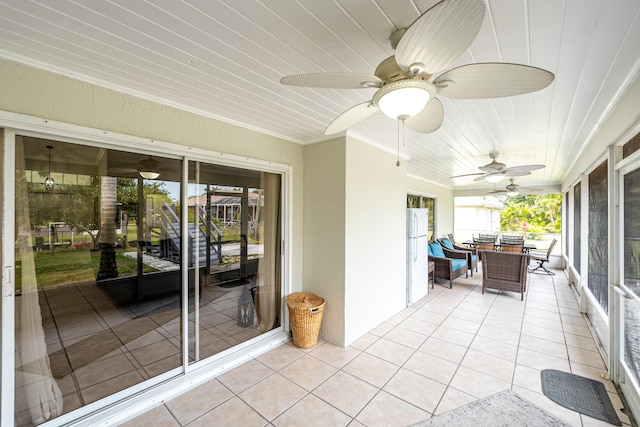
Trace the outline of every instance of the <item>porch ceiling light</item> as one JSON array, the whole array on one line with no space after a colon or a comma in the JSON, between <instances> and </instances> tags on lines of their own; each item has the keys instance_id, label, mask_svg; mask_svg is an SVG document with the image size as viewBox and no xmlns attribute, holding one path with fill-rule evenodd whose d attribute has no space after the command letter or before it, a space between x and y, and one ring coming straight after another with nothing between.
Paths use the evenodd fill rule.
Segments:
<instances>
[{"instance_id":1,"label":"porch ceiling light","mask_svg":"<svg viewBox=\"0 0 640 427\"><path fill-rule=\"evenodd\" d=\"M392 119L405 120L410 118L421 112L427 104L432 96L433 86L430 82L423 80L399 80L385 85L376 92L373 98L373 103L378 106L383 113Z\"/></svg>"},{"instance_id":2,"label":"porch ceiling light","mask_svg":"<svg viewBox=\"0 0 640 427\"><path fill-rule=\"evenodd\" d=\"M497 174L491 174L487 176L486 175L485 179L487 182L492 183L497 183L503 180L503 175Z\"/></svg>"},{"instance_id":3,"label":"porch ceiling light","mask_svg":"<svg viewBox=\"0 0 640 427\"><path fill-rule=\"evenodd\" d=\"M507 191L506 194L511 197L517 196L519 193L519 191L515 190L517 191Z\"/></svg>"}]
</instances>

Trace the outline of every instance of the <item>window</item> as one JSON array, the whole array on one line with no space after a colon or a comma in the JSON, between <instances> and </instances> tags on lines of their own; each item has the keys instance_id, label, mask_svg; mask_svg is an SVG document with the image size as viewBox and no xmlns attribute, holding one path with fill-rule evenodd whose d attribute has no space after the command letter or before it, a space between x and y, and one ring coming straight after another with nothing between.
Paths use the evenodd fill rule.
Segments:
<instances>
[{"instance_id":1,"label":"window","mask_svg":"<svg viewBox=\"0 0 640 427\"><path fill-rule=\"evenodd\" d=\"M435 225L435 208L436 199L424 196L411 195L407 195L407 208L429 208L428 217L429 240L434 239Z\"/></svg>"}]
</instances>

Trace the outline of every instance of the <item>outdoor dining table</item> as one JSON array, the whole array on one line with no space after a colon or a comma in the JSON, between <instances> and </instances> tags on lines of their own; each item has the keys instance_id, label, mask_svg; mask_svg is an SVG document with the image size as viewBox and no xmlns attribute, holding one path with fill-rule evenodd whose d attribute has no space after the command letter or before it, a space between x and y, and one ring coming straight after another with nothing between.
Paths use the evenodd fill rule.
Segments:
<instances>
[{"instance_id":1,"label":"outdoor dining table","mask_svg":"<svg viewBox=\"0 0 640 427\"><path fill-rule=\"evenodd\" d=\"M523 252L525 253L529 253L529 251L533 249L537 249L536 245L532 243L524 243L523 248ZM477 242L475 242L472 240L467 240L463 242L463 244L468 246L469 247L475 247ZM496 249L500 248L500 243L496 241L495 246Z\"/></svg>"}]
</instances>

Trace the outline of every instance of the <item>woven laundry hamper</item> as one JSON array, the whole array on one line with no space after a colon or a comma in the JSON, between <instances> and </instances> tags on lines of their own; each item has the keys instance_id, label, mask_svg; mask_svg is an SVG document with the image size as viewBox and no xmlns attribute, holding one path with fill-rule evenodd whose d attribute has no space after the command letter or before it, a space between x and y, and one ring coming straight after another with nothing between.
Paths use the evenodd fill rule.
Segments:
<instances>
[{"instance_id":1,"label":"woven laundry hamper","mask_svg":"<svg viewBox=\"0 0 640 427\"><path fill-rule=\"evenodd\" d=\"M293 343L296 347L305 349L314 347L316 345L320 329L325 302L323 298L310 293L300 292L291 294L286 299L290 320L290 327L292 331L293 339Z\"/></svg>"}]
</instances>

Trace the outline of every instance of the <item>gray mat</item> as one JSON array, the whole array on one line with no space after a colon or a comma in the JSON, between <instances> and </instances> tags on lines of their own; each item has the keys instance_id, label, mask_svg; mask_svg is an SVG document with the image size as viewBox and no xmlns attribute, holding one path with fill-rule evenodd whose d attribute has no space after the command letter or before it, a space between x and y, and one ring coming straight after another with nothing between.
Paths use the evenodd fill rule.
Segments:
<instances>
[{"instance_id":1,"label":"gray mat","mask_svg":"<svg viewBox=\"0 0 640 427\"><path fill-rule=\"evenodd\" d=\"M562 371L549 369L541 371L542 390L545 395L556 403L562 406L593 418L604 421L617 426L622 425L615 410L612 405L604 384L598 381Z\"/></svg>"},{"instance_id":2,"label":"gray mat","mask_svg":"<svg viewBox=\"0 0 640 427\"><path fill-rule=\"evenodd\" d=\"M413 425L412 427L493 427L528 427L535 426L566 427L570 425L509 390L506 390L477 401Z\"/></svg>"}]
</instances>

